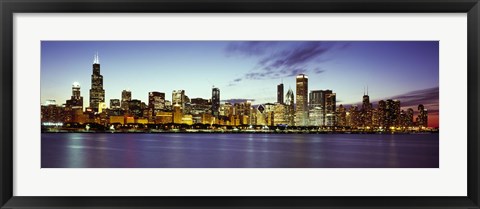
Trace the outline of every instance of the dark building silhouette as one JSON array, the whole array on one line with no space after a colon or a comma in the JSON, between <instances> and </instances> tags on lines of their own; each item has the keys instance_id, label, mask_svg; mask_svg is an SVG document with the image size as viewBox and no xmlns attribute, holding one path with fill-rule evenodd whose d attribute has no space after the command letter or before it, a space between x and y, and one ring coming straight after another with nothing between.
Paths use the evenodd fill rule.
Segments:
<instances>
[{"instance_id":1,"label":"dark building silhouette","mask_svg":"<svg viewBox=\"0 0 480 209\"><path fill-rule=\"evenodd\" d=\"M384 100L380 100L378 103L378 119L377 119L380 127L387 127L386 109L386 102Z\"/></svg>"},{"instance_id":2,"label":"dark building silhouette","mask_svg":"<svg viewBox=\"0 0 480 209\"><path fill-rule=\"evenodd\" d=\"M284 86L282 82L281 84L277 85L277 103L282 104L284 103Z\"/></svg>"},{"instance_id":3,"label":"dark building silhouette","mask_svg":"<svg viewBox=\"0 0 480 209\"><path fill-rule=\"evenodd\" d=\"M129 101L129 110L133 116L138 118L139 117L143 117L143 110L142 106L143 106L141 101L136 99Z\"/></svg>"},{"instance_id":4,"label":"dark building silhouette","mask_svg":"<svg viewBox=\"0 0 480 209\"><path fill-rule=\"evenodd\" d=\"M410 127L412 127L414 124L414 119L413 121L414 114L414 110L412 108L408 108L406 112L406 117L405 126Z\"/></svg>"},{"instance_id":5,"label":"dark building silhouette","mask_svg":"<svg viewBox=\"0 0 480 209\"><path fill-rule=\"evenodd\" d=\"M212 106L212 115L216 117L220 116L219 115L220 103L220 92L219 88L214 88L216 87L212 88L212 100L211 98Z\"/></svg>"},{"instance_id":6,"label":"dark building silhouette","mask_svg":"<svg viewBox=\"0 0 480 209\"><path fill-rule=\"evenodd\" d=\"M418 110L419 112L417 118L417 125L421 127L428 127L428 113L427 109L425 109L423 104L421 104L418 106Z\"/></svg>"},{"instance_id":7,"label":"dark building silhouette","mask_svg":"<svg viewBox=\"0 0 480 209\"><path fill-rule=\"evenodd\" d=\"M110 109L119 109L121 108L121 104L119 99L110 99Z\"/></svg>"},{"instance_id":8,"label":"dark building silhouette","mask_svg":"<svg viewBox=\"0 0 480 209\"><path fill-rule=\"evenodd\" d=\"M98 54L96 54L94 58L93 67L93 74L91 75L91 79L90 100L90 107L94 112L98 112L99 104L105 102L105 91L103 88L103 77L100 73L100 67Z\"/></svg>"},{"instance_id":9,"label":"dark building silhouette","mask_svg":"<svg viewBox=\"0 0 480 209\"><path fill-rule=\"evenodd\" d=\"M368 88L367 86L367 91L365 92L363 97L362 102L361 118L362 126L367 127L372 126L372 104L370 103L370 99L368 93Z\"/></svg>"}]
</instances>

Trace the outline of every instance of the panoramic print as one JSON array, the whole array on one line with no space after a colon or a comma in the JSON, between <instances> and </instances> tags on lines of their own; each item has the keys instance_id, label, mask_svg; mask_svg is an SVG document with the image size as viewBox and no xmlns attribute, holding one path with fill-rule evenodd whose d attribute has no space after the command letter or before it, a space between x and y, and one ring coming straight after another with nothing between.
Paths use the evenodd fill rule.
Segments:
<instances>
[{"instance_id":1,"label":"panoramic print","mask_svg":"<svg viewBox=\"0 0 480 209\"><path fill-rule=\"evenodd\" d=\"M41 120L41 168L439 168L439 41L41 41Z\"/></svg>"}]
</instances>

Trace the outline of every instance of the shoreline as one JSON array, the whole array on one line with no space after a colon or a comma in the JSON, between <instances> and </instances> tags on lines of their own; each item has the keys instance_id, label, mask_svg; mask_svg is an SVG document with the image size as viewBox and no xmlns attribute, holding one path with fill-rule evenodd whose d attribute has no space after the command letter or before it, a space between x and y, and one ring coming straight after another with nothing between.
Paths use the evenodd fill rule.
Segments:
<instances>
[{"instance_id":1,"label":"shoreline","mask_svg":"<svg viewBox=\"0 0 480 209\"><path fill-rule=\"evenodd\" d=\"M379 132L349 131L199 131L156 131L158 130L150 131L134 131L130 130L124 131L74 131L59 130L55 131L41 131L41 133L56 133L60 134L69 133L78 133L95 134L99 133L120 134L180 134L178 133L185 134L343 134L347 135L352 134L369 134L373 135L384 134L435 134L440 132L438 131L433 131L411 132L393 131L383 132Z\"/></svg>"}]
</instances>

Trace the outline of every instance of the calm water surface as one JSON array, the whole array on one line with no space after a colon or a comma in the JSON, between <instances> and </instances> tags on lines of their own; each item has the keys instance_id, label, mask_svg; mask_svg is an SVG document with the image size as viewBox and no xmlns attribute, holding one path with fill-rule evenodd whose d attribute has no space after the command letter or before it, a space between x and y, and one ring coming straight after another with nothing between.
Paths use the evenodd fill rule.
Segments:
<instances>
[{"instance_id":1,"label":"calm water surface","mask_svg":"<svg viewBox=\"0 0 480 209\"><path fill-rule=\"evenodd\" d=\"M439 134L412 134L398 135L384 134L368 135L346 134L179 134L175 133L155 134L65 133L42 133L41 156L42 168L367 168L413 167L438 168L439 164Z\"/></svg>"}]
</instances>

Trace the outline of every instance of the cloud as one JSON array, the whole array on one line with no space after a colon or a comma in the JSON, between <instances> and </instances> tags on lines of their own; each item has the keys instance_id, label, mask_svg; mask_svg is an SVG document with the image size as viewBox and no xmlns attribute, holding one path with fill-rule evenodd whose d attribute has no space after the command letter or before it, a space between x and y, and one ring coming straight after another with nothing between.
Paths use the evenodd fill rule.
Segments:
<instances>
[{"instance_id":1,"label":"cloud","mask_svg":"<svg viewBox=\"0 0 480 209\"><path fill-rule=\"evenodd\" d=\"M257 56L265 54L269 48L277 44L279 42L271 41L247 41L245 42L234 42L229 44L225 49L227 56L239 55L242 56Z\"/></svg>"},{"instance_id":2,"label":"cloud","mask_svg":"<svg viewBox=\"0 0 480 209\"><path fill-rule=\"evenodd\" d=\"M264 70L270 71L277 69L287 69L295 68L299 65L305 65L306 63L315 59L327 52L331 48L323 42L305 42L289 49L284 50L266 57L259 62L260 67Z\"/></svg>"},{"instance_id":3,"label":"cloud","mask_svg":"<svg viewBox=\"0 0 480 209\"><path fill-rule=\"evenodd\" d=\"M429 115L438 115L439 109L439 86L430 88L418 90L407 92L406 93L382 99L383 100L394 99L398 100L402 103L400 104L402 109L412 108L416 112L419 104L423 104L428 111ZM377 107L379 99L374 101L370 101ZM358 106L361 107L361 103L357 103Z\"/></svg>"},{"instance_id":4,"label":"cloud","mask_svg":"<svg viewBox=\"0 0 480 209\"><path fill-rule=\"evenodd\" d=\"M311 41L307 42L287 42L281 45L274 41L270 42L260 41L255 41L251 42L236 42L229 44L226 48L227 54L238 54L249 57L255 56L258 60L256 66L254 66L252 70L241 77L234 80L235 81L241 79L256 80L275 79L294 76L303 73L310 73L319 74L325 72L325 69L322 69L316 65L329 60L325 55L334 48L346 48L345 44L340 45L337 47L334 43L328 42Z\"/></svg>"},{"instance_id":5,"label":"cloud","mask_svg":"<svg viewBox=\"0 0 480 209\"><path fill-rule=\"evenodd\" d=\"M426 109L428 109L429 115L438 115L439 109L439 87L432 87L434 88L430 88L419 90L408 92L404 94L398 95L392 98L399 100L400 100L402 108L411 108L415 110L416 112L419 104L423 104Z\"/></svg>"}]
</instances>

